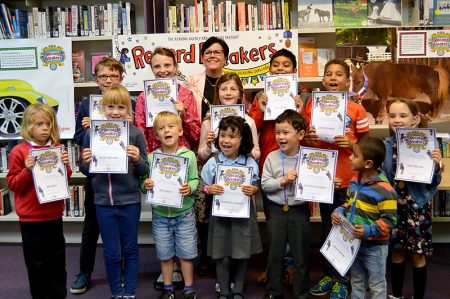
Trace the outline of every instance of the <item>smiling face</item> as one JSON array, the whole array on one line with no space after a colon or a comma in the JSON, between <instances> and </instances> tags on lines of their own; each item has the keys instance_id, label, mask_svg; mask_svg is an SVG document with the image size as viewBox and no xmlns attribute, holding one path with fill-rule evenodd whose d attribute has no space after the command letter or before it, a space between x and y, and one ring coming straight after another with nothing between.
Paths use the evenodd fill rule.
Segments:
<instances>
[{"instance_id":1,"label":"smiling face","mask_svg":"<svg viewBox=\"0 0 450 299\"><path fill-rule=\"evenodd\" d=\"M172 153L178 149L178 142L179 138L183 135L183 129L177 125L177 123L169 118L163 118L158 121L157 126L153 128L155 132L157 138L161 143L161 147L164 152L168 152Z\"/></svg>"},{"instance_id":2,"label":"smiling face","mask_svg":"<svg viewBox=\"0 0 450 299\"><path fill-rule=\"evenodd\" d=\"M46 145L50 137L51 125L50 120L40 113L36 113L34 117L34 119L33 126L31 131L31 135L33 139L37 144L42 146Z\"/></svg>"},{"instance_id":3,"label":"smiling face","mask_svg":"<svg viewBox=\"0 0 450 299\"><path fill-rule=\"evenodd\" d=\"M283 56L279 56L275 58L274 58L270 66L269 73L273 75L282 74L287 74L296 73L296 68L288 57Z\"/></svg>"},{"instance_id":4,"label":"smiling face","mask_svg":"<svg viewBox=\"0 0 450 299\"><path fill-rule=\"evenodd\" d=\"M295 130L291 124L287 122L275 123L275 134L276 140L280 148L284 154L289 156L293 156L298 153L298 149L299 143L303 138L305 133L303 130L299 132L300 131Z\"/></svg>"},{"instance_id":5,"label":"smiling face","mask_svg":"<svg viewBox=\"0 0 450 299\"><path fill-rule=\"evenodd\" d=\"M239 150L241 143L242 137L239 132L236 128L233 132L232 128L229 127L225 130L220 130L218 135L219 141L219 145L220 149L226 158L227 157L228 159L235 160L239 155Z\"/></svg>"},{"instance_id":6,"label":"smiling face","mask_svg":"<svg viewBox=\"0 0 450 299\"><path fill-rule=\"evenodd\" d=\"M109 104L103 107L105 117L109 120L125 120L128 115L128 107L124 104Z\"/></svg>"},{"instance_id":7,"label":"smiling face","mask_svg":"<svg viewBox=\"0 0 450 299\"><path fill-rule=\"evenodd\" d=\"M112 68L113 67L100 66L100 67L95 80L96 83L99 87L102 93L106 92L106 90L110 87L115 84L119 84L121 83L123 78L120 74L119 70Z\"/></svg>"},{"instance_id":8,"label":"smiling face","mask_svg":"<svg viewBox=\"0 0 450 299\"><path fill-rule=\"evenodd\" d=\"M203 62L206 69L207 74L221 74L224 66L226 62L226 58L224 54L222 46L218 43L213 43L210 47L206 49L203 55Z\"/></svg>"},{"instance_id":9,"label":"smiling face","mask_svg":"<svg viewBox=\"0 0 450 299\"><path fill-rule=\"evenodd\" d=\"M218 94L220 101L221 105L232 105L237 104L242 96L238 86L234 80L230 80L228 81L220 84L219 91L218 89Z\"/></svg>"},{"instance_id":10,"label":"smiling face","mask_svg":"<svg viewBox=\"0 0 450 299\"><path fill-rule=\"evenodd\" d=\"M151 61L151 65L152 71L156 79L157 78L170 78L174 77L177 70L177 67L172 57L167 56L159 54L155 54L152 58Z\"/></svg>"},{"instance_id":11,"label":"smiling face","mask_svg":"<svg viewBox=\"0 0 450 299\"><path fill-rule=\"evenodd\" d=\"M395 102L390 105L388 113L389 123L390 130L395 132L395 128L409 128L416 127L420 122L420 116L416 115L414 116L408 107L409 106L404 103L399 102Z\"/></svg>"},{"instance_id":12,"label":"smiling face","mask_svg":"<svg viewBox=\"0 0 450 299\"><path fill-rule=\"evenodd\" d=\"M347 76L343 66L336 64L331 64L326 68L324 76L322 81L324 86L325 90L330 91L348 91L349 88L350 80Z\"/></svg>"}]
</instances>

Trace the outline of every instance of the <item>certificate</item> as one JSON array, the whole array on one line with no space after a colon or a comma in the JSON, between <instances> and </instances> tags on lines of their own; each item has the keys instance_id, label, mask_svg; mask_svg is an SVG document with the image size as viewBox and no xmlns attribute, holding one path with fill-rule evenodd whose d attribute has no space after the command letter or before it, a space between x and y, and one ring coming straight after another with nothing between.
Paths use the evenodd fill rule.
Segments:
<instances>
[{"instance_id":1,"label":"certificate","mask_svg":"<svg viewBox=\"0 0 450 299\"><path fill-rule=\"evenodd\" d=\"M59 146L58 147L54 147L38 149L32 149L29 154L35 159L36 163L32 169L32 173L37 196L39 201L41 204L65 199L70 197L66 167L61 160L63 146Z\"/></svg>"},{"instance_id":2,"label":"certificate","mask_svg":"<svg viewBox=\"0 0 450 299\"><path fill-rule=\"evenodd\" d=\"M220 124L221 119L226 117L229 116L237 116L241 117L245 119L245 108L243 104L237 104L235 105L211 105L210 108L210 117L211 129L215 134L217 137L219 122Z\"/></svg>"},{"instance_id":3,"label":"certificate","mask_svg":"<svg viewBox=\"0 0 450 299\"><path fill-rule=\"evenodd\" d=\"M224 193L220 195L214 195L212 206L212 215L215 216L237 218L250 218L250 202L251 198L243 193L241 189L242 185L251 185L252 173L252 167L218 164L217 163L216 179L216 184L220 185L224 187Z\"/></svg>"},{"instance_id":4,"label":"certificate","mask_svg":"<svg viewBox=\"0 0 450 299\"><path fill-rule=\"evenodd\" d=\"M90 117L91 120L102 120L106 119L102 108L101 101L103 95L91 94L90 97L89 107Z\"/></svg>"},{"instance_id":5,"label":"certificate","mask_svg":"<svg viewBox=\"0 0 450 299\"><path fill-rule=\"evenodd\" d=\"M128 157L126 153L126 148L129 143L129 123L125 120L91 120L90 141L92 155L92 159L89 170L90 173L128 173Z\"/></svg>"},{"instance_id":6,"label":"certificate","mask_svg":"<svg viewBox=\"0 0 450 299\"><path fill-rule=\"evenodd\" d=\"M327 203L333 203L334 186L334 182L338 153L336 150L329 150L305 147L301 147L299 154L299 163L297 163L297 173L298 173L295 192L295 200L309 201Z\"/></svg>"},{"instance_id":7,"label":"certificate","mask_svg":"<svg viewBox=\"0 0 450 299\"><path fill-rule=\"evenodd\" d=\"M417 129L408 129L396 128L397 148L397 166L395 178L397 180L409 181L430 184L434 175L435 164L432 158L432 152L436 147L436 134L435 129L429 128Z\"/></svg>"},{"instance_id":8,"label":"certificate","mask_svg":"<svg viewBox=\"0 0 450 299\"><path fill-rule=\"evenodd\" d=\"M179 190L182 185L186 183L187 179L187 174L189 167L189 158L179 156L160 153L154 153L153 156L150 173L150 177L154 182L154 187L150 190L148 190L146 200L149 203L164 206L179 208L183 206L183 197Z\"/></svg>"},{"instance_id":9,"label":"certificate","mask_svg":"<svg viewBox=\"0 0 450 299\"><path fill-rule=\"evenodd\" d=\"M174 104L178 98L178 84L176 78L160 78L162 79L144 80L145 103L146 119L146 127L153 127L153 122L156 116L160 112L165 111L169 111L178 114L178 112Z\"/></svg>"},{"instance_id":10,"label":"certificate","mask_svg":"<svg viewBox=\"0 0 450 299\"><path fill-rule=\"evenodd\" d=\"M354 227L344 216L340 215L341 219L341 225L333 225L333 226L327 238L321 248L320 251L325 257L342 276L345 276L355 259L360 246L360 239L354 238L353 233Z\"/></svg>"},{"instance_id":11,"label":"certificate","mask_svg":"<svg viewBox=\"0 0 450 299\"><path fill-rule=\"evenodd\" d=\"M284 75L271 75L267 76L264 80L264 91L268 97L268 101L265 109L264 116L264 120L274 120L279 115L288 109L296 110L296 107L294 98L297 94L298 85L297 78L297 74L288 74Z\"/></svg>"},{"instance_id":12,"label":"certificate","mask_svg":"<svg viewBox=\"0 0 450 299\"><path fill-rule=\"evenodd\" d=\"M334 136L341 136L345 135L345 130L346 124L345 120L346 116L347 98L347 92L330 92L326 91L324 92L312 92L312 105L311 126L315 128L316 132L319 137L319 139L330 142L334 142Z\"/></svg>"}]
</instances>

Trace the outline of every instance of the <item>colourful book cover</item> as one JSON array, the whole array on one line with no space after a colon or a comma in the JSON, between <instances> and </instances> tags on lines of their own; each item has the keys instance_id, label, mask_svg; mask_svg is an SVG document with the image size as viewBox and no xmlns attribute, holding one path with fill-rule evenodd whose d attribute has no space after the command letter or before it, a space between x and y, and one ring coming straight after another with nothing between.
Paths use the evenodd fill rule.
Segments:
<instances>
[{"instance_id":1,"label":"colourful book cover","mask_svg":"<svg viewBox=\"0 0 450 299\"><path fill-rule=\"evenodd\" d=\"M72 50L72 63L73 75L73 79L75 83L85 82L86 80L86 68L85 53L82 49L78 51L74 50L73 52Z\"/></svg>"},{"instance_id":2,"label":"colourful book cover","mask_svg":"<svg viewBox=\"0 0 450 299\"><path fill-rule=\"evenodd\" d=\"M91 78L94 82L95 80L95 73L94 75L95 66L99 61L106 57L110 57L112 53L108 52L102 52L100 53L91 53Z\"/></svg>"},{"instance_id":3,"label":"colourful book cover","mask_svg":"<svg viewBox=\"0 0 450 299\"><path fill-rule=\"evenodd\" d=\"M317 77L318 75L317 49L314 37L299 37L298 39L299 51L298 55L299 59L299 64L298 73L299 77Z\"/></svg>"},{"instance_id":4,"label":"colourful book cover","mask_svg":"<svg viewBox=\"0 0 450 299\"><path fill-rule=\"evenodd\" d=\"M367 0L358 0L354 1L344 0L334 0L334 14L333 19L335 27L347 28L367 26Z\"/></svg>"},{"instance_id":5,"label":"colourful book cover","mask_svg":"<svg viewBox=\"0 0 450 299\"><path fill-rule=\"evenodd\" d=\"M401 26L402 17L401 12L402 7L401 0L368 0L368 6L367 10L368 14L367 16L368 22L368 26Z\"/></svg>"},{"instance_id":6,"label":"colourful book cover","mask_svg":"<svg viewBox=\"0 0 450 299\"><path fill-rule=\"evenodd\" d=\"M306 28L323 27L328 28L333 27L333 4L331 0L298 0L298 28L301 29Z\"/></svg>"},{"instance_id":7,"label":"colourful book cover","mask_svg":"<svg viewBox=\"0 0 450 299\"><path fill-rule=\"evenodd\" d=\"M449 25L450 23L450 5L449 1L445 0L434 0L433 11L433 24L436 25Z\"/></svg>"}]
</instances>

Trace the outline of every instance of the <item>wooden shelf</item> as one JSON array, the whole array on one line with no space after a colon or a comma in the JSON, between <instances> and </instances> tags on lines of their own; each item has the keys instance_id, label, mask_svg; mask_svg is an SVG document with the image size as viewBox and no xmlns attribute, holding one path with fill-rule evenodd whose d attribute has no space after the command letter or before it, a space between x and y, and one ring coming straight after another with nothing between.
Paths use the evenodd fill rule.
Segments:
<instances>
[{"instance_id":1,"label":"wooden shelf","mask_svg":"<svg viewBox=\"0 0 450 299\"><path fill-rule=\"evenodd\" d=\"M441 217L437 216L439 217L432 217L432 222L450 222L450 216L445 217Z\"/></svg>"},{"instance_id":2,"label":"wooden shelf","mask_svg":"<svg viewBox=\"0 0 450 299\"><path fill-rule=\"evenodd\" d=\"M450 158L446 158L442 159L443 164L442 175L442 179L440 184L438 187L439 190L450 190Z\"/></svg>"}]
</instances>

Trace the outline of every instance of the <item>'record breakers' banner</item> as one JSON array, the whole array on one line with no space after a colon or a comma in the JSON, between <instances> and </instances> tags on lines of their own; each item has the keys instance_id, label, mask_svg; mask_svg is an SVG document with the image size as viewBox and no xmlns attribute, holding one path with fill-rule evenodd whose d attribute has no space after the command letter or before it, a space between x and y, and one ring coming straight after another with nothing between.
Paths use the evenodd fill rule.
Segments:
<instances>
[{"instance_id":1,"label":"'record breakers' banner","mask_svg":"<svg viewBox=\"0 0 450 299\"><path fill-rule=\"evenodd\" d=\"M230 52L228 56L228 61L224 68L225 72L234 71L240 76L245 89L263 88L263 79L269 70L270 59L276 51L285 48L289 50L297 57L298 53L298 36L297 32L277 30L266 31L191 33L161 34L148 34L115 36L113 43L114 56L124 64L125 76L122 84L131 91L143 91L143 81L154 78L150 65L150 60L153 50L157 47L166 47L174 50L179 69L183 75L187 76L205 71L200 57L201 45L211 36L216 36L225 40L230 48Z\"/></svg>"}]
</instances>

